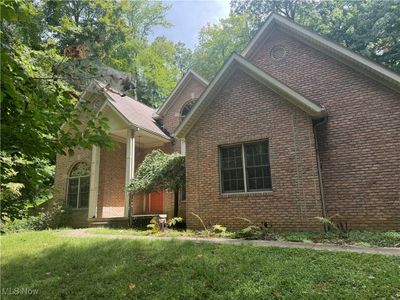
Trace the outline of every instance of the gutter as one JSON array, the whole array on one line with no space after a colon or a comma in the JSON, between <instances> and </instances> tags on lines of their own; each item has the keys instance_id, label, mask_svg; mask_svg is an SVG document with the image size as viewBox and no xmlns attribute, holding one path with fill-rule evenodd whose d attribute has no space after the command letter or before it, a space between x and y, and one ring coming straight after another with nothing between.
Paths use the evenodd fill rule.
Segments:
<instances>
[{"instance_id":1,"label":"gutter","mask_svg":"<svg viewBox=\"0 0 400 300\"><path fill-rule=\"evenodd\" d=\"M316 154L317 168L319 181L320 191L321 202L322 214L324 218L327 216L326 211L325 199L324 192L322 176L321 164L320 157L320 153L317 136L317 127L326 124L328 119L327 117L323 117L323 118L314 123L313 127L314 135L315 146ZM326 232L328 228L326 224L324 224L324 229Z\"/></svg>"}]
</instances>

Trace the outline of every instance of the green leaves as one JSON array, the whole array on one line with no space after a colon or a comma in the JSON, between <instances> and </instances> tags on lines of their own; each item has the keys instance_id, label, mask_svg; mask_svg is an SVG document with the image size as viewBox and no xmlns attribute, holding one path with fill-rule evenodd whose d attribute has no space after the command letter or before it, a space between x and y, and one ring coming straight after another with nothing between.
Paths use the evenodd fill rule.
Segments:
<instances>
[{"instance_id":1,"label":"green leaves","mask_svg":"<svg viewBox=\"0 0 400 300\"><path fill-rule=\"evenodd\" d=\"M146 193L154 191L168 189L177 190L183 187L185 183L185 157L179 153L167 154L159 150L155 150L146 156L136 172L134 178L131 182L128 188L132 193Z\"/></svg>"},{"instance_id":2,"label":"green leaves","mask_svg":"<svg viewBox=\"0 0 400 300\"><path fill-rule=\"evenodd\" d=\"M251 37L251 30L247 20L247 16L241 15L243 16L231 16L225 19L221 19L219 23L214 25L208 25L200 30L199 41L199 45L193 55L193 68L208 80L212 79L212 78L228 57L234 52L241 52L245 47Z\"/></svg>"}]
</instances>

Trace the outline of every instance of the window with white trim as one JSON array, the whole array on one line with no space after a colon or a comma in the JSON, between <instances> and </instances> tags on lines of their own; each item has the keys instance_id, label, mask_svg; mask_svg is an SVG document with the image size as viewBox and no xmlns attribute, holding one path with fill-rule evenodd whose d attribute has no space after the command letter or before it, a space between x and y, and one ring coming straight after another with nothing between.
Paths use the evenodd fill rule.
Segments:
<instances>
[{"instance_id":1,"label":"window with white trim","mask_svg":"<svg viewBox=\"0 0 400 300\"><path fill-rule=\"evenodd\" d=\"M268 147L268 143L267 139L262 141L250 142L220 147L220 166L221 188L222 193L240 193L247 192L268 191L272 190L271 173L270 168Z\"/></svg>"},{"instance_id":2,"label":"window with white trim","mask_svg":"<svg viewBox=\"0 0 400 300\"><path fill-rule=\"evenodd\" d=\"M182 122L186 117L194 106L196 104L197 98L195 98L186 102L182 107L180 113L180 121Z\"/></svg>"},{"instance_id":3,"label":"window with white trim","mask_svg":"<svg viewBox=\"0 0 400 300\"><path fill-rule=\"evenodd\" d=\"M87 208L89 200L90 178L90 169L87 163L82 162L78 162L80 163L75 164L70 173L67 184L68 184L67 197L67 203L68 207L73 208Z\"/></svg>"}]
</instances>

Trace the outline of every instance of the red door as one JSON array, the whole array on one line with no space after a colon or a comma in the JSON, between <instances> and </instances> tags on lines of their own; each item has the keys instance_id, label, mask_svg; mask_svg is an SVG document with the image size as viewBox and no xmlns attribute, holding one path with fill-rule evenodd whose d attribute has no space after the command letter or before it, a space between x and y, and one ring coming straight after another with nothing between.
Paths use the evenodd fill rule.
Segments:
<instances>
[{"instance_id":1,"label":"red door","mask_svg":"<svg viewBox=\"0 0 400 300\"><path fill-rule=\"evenodd\" d=\"M145 202L145 209L144 207L145 212L150 213L162 213L163 211L163 191L159 192L153 192L149 194L146 195Z\"/></svg>"}]
</instances>

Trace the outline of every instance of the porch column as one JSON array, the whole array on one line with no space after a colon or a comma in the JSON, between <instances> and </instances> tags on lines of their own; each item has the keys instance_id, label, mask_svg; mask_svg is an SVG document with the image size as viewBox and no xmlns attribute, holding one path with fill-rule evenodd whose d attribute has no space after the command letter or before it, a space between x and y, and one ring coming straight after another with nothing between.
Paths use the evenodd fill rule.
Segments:
<instances>
[{"instance_id":1,"label":"porch column","mask_svg":"<svg viewBox=\"0 0 400 300\"><path fill-rule=\"evenodd\" d=\"M125 187L126 187L125 194L125 202L124 217L129 217L129 198L130 194L127 189L128 186L131 180L134 176L135 166L135 130L128 128L127 132L126 151L126 166Z\"/></svg>"},{"instance_id":2,"label":"porch column","mask_svg":"<svg viewBox=\"0 0 400 300\"><path fill-rule=\"evenodd\" d=\"M97 146L93 145L92 148L91 166L90 179L90 189L89 196L88 213L88 217L89 219L97 217L97 204L98 196L99 180L99 176L100 154L100 148Z\"/></svg>"}]
</instances>

